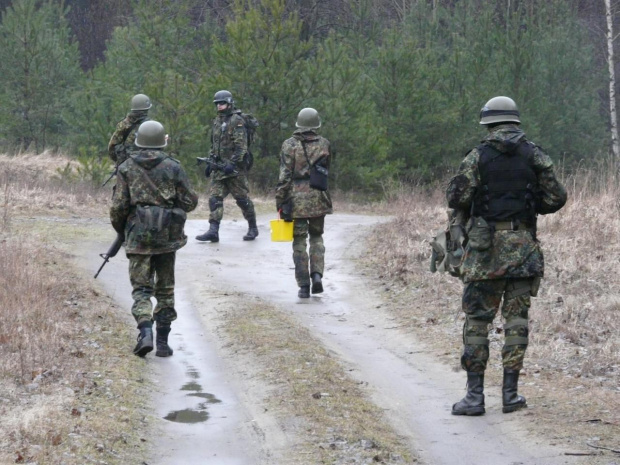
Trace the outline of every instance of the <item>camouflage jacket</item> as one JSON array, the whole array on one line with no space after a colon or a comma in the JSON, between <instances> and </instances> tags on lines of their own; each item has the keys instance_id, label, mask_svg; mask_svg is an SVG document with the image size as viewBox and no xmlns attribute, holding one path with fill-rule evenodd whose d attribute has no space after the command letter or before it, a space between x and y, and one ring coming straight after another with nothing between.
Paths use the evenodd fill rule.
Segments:
<instances>
[{"instance_id":1,"label":"camouflage jacket","mask_svg":"<svg viewBox=\"0 0 620 465\"><path fill-rule=\"evenodd\" d=\"M544 261L542 249L531 230L499 230L494 232L491 248L480 252L467 247L461 269L464 282L506 278L542 277L544 272ZM530 163L536 175L538 184L537 188L539 195L536 207L536 214L545 214L557 211L564 205L567 199L566 189L558 182L553 170L553 163L548 155L539 147L532 144L533 148ZM480 154L478 149L474 149L467 154L456 175L450 180L446 194L449 207L469 214L477 189L480 185L480 175L478 169ZM525 141L525 133L515 124L505 124L493 128L483 142L488 143L501 152L511 152L520 142Z\"/></svg>"},{"instance_id":2,"label":"camouflage jacket","mask_svg":"<svg viewBox=\"0 0 620 465\"><path fill-rule=\"evenodd\" d=\"M147 120L147 111L133 111L127 114L127 116L117 124L116 128L108 144L108 152L110 159L118 165L127 159L133 149L137 130L141 123Z\"/></svg>"},{"instance_id":3,"label":"camouflage jacket","mask_svg":"<svg viewBox=\"0 0 620 465\"><path fill-rule=\"evenodd\" d=\"M126 254L158 254L176 251L186 244L187 239L181 227L177 234L170 233L167 243L157 248L145 247L135 234L136 212L137 206L154 206L163 207L170 210L175 209L183 216L196 208L198 200L196 193L192 190L187 175L178 161L170 157L162 150L154 149L136 149L127 160L119 166L116 186L113 195L110 210L110 217L112 225L117 232L125 234Z\"/></svg>"},{"instance_id":4,"label":"camouflage jacket","mask_svg":"<svg viewBox=\"0 0 620 465\"><path fill-rule=\"evenodd\" d=\"M218 113L218 115L213 121L211 129L211 151L210 155L216 162L225 164L230 162L235 165L235 169L238 174L225 175L222 170L214 170L212 174L212 179L216 181L222 179L235 176L241 173L245 172L244 157L248 149L247 140L247 135L244 121L238 109L223 113Z\"/></svg>"},{"instance_id":5,"label":"camouflage jacket","mask_svg":"<svg viewBox=\"0 0 620 465\"><path fill-rule=\"evenodd\" d=\"M305 145L308 158L312 164L316 163L329 169L331 158L330 144L328 140L318 135L314 131L304 132L297 130L292 137L284 141L281 150L279 180L276 189L276 203L278 210L284 202L291 200L292 204L292 218L309 218L322 216L333 213L331 198L328 191L320 191L310 187L310 167L303 150L302 141Z\"/></svg>"}]
</instances>

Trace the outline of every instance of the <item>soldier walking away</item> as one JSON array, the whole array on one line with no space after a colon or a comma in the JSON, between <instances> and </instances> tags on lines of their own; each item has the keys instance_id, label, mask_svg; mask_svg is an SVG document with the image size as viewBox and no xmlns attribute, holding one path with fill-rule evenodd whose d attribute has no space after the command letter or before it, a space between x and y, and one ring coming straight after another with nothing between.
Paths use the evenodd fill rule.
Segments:
<instances>
[{"instance_id":1,"label":"soldier walking away","mask_svg":"<svg viewBox=\"0 0 620 465\"><path fill-rule=\"evenodd\" d=\"M310 289L314 295L323 292L322 278L324 273L324 262L325 250L323 238L325 215L333 212L331 199L327 187L327 178L331 157L330 142L316 133L321 124L319 114L314 108L305 108L299 111L293 136L284 142L281 149L279 180L276 189L276 207L284 221L293 221L293 259L295 267L295 277L299 287L298 296L302 298L310 298ZM309 235L309 252L306 242Z\"/></svg>"},{"instance_id":2,"label":"soldier walking away","mask_svg":"<svg viewBox=\"0 0 620 465\"><path fill-rule=\"evenodd\" d=\"M186 244L188 238L184 233L185 214L195 209L198 199L196 193L192 190L187 176L180 163L163 152L167 138L163 127L158 121L146 121L139 126L135 140L136 150L119 166L117 184L113 194L110 216L112 225L117 232L124 235L126 252L129 262L129 276L133 290L132 295L134 302L131 310L140 331L133 353L141 357L153 350L153 321L156 321L156 356L165 357L173 355L173 351L167 343L172 323L177 317L174 298L175 277L174 272L176 251ZM150 298L154 296L157 302L154 309Z\"/></svg>"},{"instance_id":3,"label":"soldier walking away","mask_svg":"<svg viewBox=\"0 0 620 465\"><path fill-rule=\"evenodd\" d=\"M209 191L210 227L208 231L195 237L198 241L219 242L219 228L223 215L223 202L229 193L233 196L248 223L248 231L243 237L243 241L253 241L259 234L253 202L249 197L248 171L250 167L248 143L248 130L241 111L235 108L232 94L226 90L222 90L215 93L213 101L217 110L217 115L213 122L211 130L211 148L205 173L211 180Z\"/></svg>"},{"instance_id":4,"label":"soldier walking away","mask_svg":"<svg viewBox=\"0 0 620 465\"><path fill-rule=\"evenodd\" d=\"M536 237L537 215L554 213L564 206L568 197L566 191L555 176L551 159L540 147L527 140L520 126L520 116L516 103L508 97L500 96L487 101L480 114L480 124L487 127L488 133L479 145L468 153L446 189L447 201L454 214L469 217L466 228L468 239L461 268L461 277L464 283L462 307L466 315L463 332L464 348L460 364L467 373L467 395L452 406L452 414L475 416L485 414L484 389L484 375L489 355L488 326L493 322L501 303L501 313L504 320L504 345L502 350L503 372L503 413L509 413L527 406L525 398L517 393L519 376L528 342L528 314L531 296L536 296L544 270L543 253Z\"/></svg>"},{"instance_id":5,"label":"soldier walking away","mask_svg":"<svg viewBox=\"0 0 620 465\"><path fill-rule=\"evenodd\" d=\"M110 158L117 166L127 159L134 147L135 134L140 124L148 119L148 111L152 106L151 100L145 94L135 94L131 101L131 110L124 119L117 124L116 129L111 138L108 145L108 153Z\"/></svg>"}]
</instances>

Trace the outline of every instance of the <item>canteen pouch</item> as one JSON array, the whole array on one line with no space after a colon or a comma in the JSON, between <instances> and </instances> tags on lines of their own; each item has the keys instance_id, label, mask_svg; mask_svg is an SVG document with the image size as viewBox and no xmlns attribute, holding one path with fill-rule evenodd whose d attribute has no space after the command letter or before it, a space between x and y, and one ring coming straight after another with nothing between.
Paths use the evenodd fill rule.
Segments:
<instances>
[{"instance_id":1,"label":"canteen pouch","mask_svg":"<svg viewBox=\"0 0 620 465\"><path fill-rule=\"evenodd\" d=\"M322 166L316 164L311 167L310 172L310 187L320 191L327 191L328 187L328 169Z\"/></svg>"},{"instance_id":2,"label":"canteen pouch","mask_svg":"<svg viewBox=\"0 0 620 465\"><path fill-rule=\"evenodd\" d=\"M164 247L169 244L170 236L170 229L172 218L172 209L165 208L157 206L145 206L139 205L136 207L135 224L133 231L137 241L140 245L150 248Z\"/></svg>"},{"instance_id":3,"label":"canteen pouch","mask_svg":"<svg viewBox=\"0 0 620 465\"><path fill-rule=\"evenodd\" d=\"M468 239L468 245L472 250L481 251L488 250L492 245L492 241L493 231L489 224L481 217L471 217L471 224L467 235Z\"/></svg>"}]
</instances>

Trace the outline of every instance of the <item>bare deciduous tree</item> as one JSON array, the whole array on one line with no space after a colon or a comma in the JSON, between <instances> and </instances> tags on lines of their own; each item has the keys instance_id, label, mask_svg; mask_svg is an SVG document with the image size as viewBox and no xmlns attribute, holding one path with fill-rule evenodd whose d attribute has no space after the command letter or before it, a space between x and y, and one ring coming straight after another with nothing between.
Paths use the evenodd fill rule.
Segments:
<instances>
[{"instance_id":1,"label":"bare deciduous tree","mask_svg":"<svg viewBox=\"0 0 620 465\"><path fill-rule=\"evenodd\" d=\"M612 146L612 152L616 161L620 160L620 148L618 134L617 114L616 107L615 79L614 56L614 40L615 38L613 32L613 13L610 0L605 0L607 27L607 57L609 73L609 93L610 119Z\"/></svg>"}]
</instances>

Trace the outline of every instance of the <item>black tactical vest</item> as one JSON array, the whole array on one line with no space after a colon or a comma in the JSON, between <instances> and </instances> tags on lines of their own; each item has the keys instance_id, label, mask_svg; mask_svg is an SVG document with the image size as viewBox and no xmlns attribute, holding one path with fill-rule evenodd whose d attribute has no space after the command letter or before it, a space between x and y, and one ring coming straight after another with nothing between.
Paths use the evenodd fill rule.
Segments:
<instances>
[{"instance_id":1,"label":"black tactical vest","mask_svg":"<svg viewBox=\"0 0 620 465\"><path fill-rule=\"evenodd\" d=\"M480 175L481 183L474 198L473 215L482 217L488 222L514 221L534 226L536 220L535 207L535 193L537 189L537 178L530 161L533 153L533 146L526 142L522 142L511 152L503 153L488 144L483 143L478 148L480 158L478 166Z\"/></svg>"}]
</instances>

